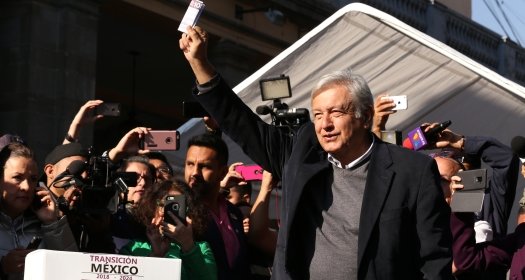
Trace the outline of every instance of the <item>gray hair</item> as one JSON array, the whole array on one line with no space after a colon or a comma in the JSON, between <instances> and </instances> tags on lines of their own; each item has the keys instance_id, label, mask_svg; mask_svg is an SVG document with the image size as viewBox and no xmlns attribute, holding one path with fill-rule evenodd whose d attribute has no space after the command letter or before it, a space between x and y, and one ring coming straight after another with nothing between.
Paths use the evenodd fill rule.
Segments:
<instances>
[{"instance_id":1,"label":"gray hair","mask_svg":"<svg viewBox=\"0 0 525 280\"><path fill-rule=\"evenodd\" d=\"M364 113L369 110L373 111L374 103L372 94L365 79L361 75L353 74L351 70L341 70L322 76L316 85L312 90L311 96L312 100L316 95L325 90L332 87L339 86L346 88L346 90L350 95L352 102L352 108L349 108L354 111L355 118L362 118Z\"/></svg>"}]
</instances>

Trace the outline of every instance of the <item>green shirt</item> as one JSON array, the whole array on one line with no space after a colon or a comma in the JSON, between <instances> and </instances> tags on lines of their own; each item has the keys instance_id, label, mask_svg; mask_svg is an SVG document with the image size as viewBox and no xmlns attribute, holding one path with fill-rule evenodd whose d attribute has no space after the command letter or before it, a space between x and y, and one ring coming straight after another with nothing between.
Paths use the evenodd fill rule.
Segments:
<instances>
[{"instance_id":1,"label":"green shirt","mask_svg":"<svg viewBox=\"0 0 525 280\"><path fill-rule=\"evenodd\" d=\"M207 242L195 242L195 246L187 253L183 253L179 245L175 243L171 243L168 251L164 257L168 258L182 259L181 280L217 280L217 272L216 263L211 248ZM149 256L152 251L150 242L133 240L120 249L120 254L136 256Z\"/></svg>"}]
</instances>

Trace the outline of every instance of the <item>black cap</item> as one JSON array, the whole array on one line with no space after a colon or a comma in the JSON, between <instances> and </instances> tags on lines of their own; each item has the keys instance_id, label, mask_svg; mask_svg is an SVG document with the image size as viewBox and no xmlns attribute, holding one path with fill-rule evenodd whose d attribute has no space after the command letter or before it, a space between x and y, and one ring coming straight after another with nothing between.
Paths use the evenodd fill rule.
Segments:
<instances>
[{"instance_id":1,"label":"black cap","mask_svg":"<svg viewBox=\"0 0 525 280\"><path fill-rule=\"evenodd\" d=\"M81 143L70 143L66 144L57 146L46 156L44 164L55 164L59 161L65 158L73 156L77 156L88 157L88 151L82 147Z\"/></svg>"}]
</instances>

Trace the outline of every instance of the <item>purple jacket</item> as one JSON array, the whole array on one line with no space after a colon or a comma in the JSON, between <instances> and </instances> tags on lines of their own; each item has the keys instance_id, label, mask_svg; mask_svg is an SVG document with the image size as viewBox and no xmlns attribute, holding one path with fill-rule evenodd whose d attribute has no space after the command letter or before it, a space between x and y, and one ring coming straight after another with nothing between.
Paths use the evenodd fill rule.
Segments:
<instances>
[{"instance_id":1,"label":"purple jacket","mask_svg":"<svg viewBox=\"0 0 525 280\"><path fill-rule=\"evenodd\" d=\"M475 272L488 273L506 271L510 268L510 280L525 280L525 223L518 225L514 233L508 235L500 240L485 242L476 244L474 226L474 216L470 213L452 213L451 218L451 227L453 239L453 260L457 269L459 278L464 274L468 275Z\"/></svg>"}]
</instances>

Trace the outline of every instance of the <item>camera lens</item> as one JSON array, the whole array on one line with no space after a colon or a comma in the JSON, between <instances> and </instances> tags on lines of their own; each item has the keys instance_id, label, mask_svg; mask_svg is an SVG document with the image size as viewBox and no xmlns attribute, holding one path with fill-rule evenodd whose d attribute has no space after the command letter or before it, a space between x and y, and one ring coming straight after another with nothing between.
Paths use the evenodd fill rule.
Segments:
<instances>
[{"instance_id":1,"label":"camera lens","mask_svg":"<svg viewBox=\"0 0 525 280\"><path fill-rule=\"evenodd\" d=\"M168 137L165 139L165 143L168 144L172 143L173 140L172 137Z\"/></svg>"},{"instance_id":2,"label":"camera lens","mask_svg":"<svg viewBox=\"0 0 525 280\"><path fill-rule=\"evenodd\" d=\"M172 206L172 210L174 211L178 211L179 209L179 204L177 203L173 203Z\"/></svg>"}]
</instances>

